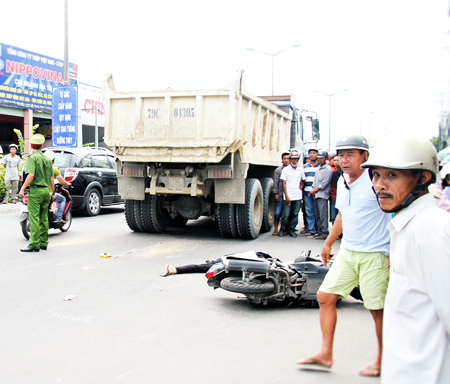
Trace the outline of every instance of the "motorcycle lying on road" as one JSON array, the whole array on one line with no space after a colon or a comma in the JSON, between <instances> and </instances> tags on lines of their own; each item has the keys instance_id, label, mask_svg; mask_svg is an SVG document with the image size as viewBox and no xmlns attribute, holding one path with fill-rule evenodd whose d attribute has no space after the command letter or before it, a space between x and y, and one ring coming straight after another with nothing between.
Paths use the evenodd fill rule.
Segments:
<instances>
[{"instance_id":1,"label":"motorcycle lying on road","mask_svg":"<svg viewBox=\"0 0 450 384\"><path fill-rule=\"evenodd\" d=\"M315 257L310 256L311 251L303 252L291 265L262 252L248 252L229 255L222 257L222 261L213 265L206 274L208 285L215 289L221 288L227 291L244 294L250 304L257 306L266 306L271 304L295 302L305 306L317 307L317 292L332 264L332 260L325 266L319 256ZM362 300L358 285L350 294L355 299Z\"/></svg>"},{"instance_id":2,"label":"motorcycle lying on road","mask_svg":"<svg viewBox=\"0 0 450 384\"><path fill-rule=\"evenodd\" d=\"M58 229L62 232L67 232L71 225L72 221L72 200L70 194L67 189L66 189L58 184L56 187L56 192L64 196L66 200L64 211L62 216L62 220L66 222L64 223L55 221L58 203L51 201L49 205L48 212L49 229ZM20 224L22 229L23 236L28 240L30 236L30 227L28 207L28 189L27 189L23 198L22 201L23 204L21 210Z\"/></svg>"}]
</instances>

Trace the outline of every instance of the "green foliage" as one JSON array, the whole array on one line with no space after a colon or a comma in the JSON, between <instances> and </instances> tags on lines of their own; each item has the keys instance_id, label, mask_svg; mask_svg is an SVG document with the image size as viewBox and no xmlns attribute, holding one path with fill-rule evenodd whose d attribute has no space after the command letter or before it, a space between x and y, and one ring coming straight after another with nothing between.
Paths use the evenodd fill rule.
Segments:
<instances>
[{"instance_id":1,"label":"green foliage","mask_svg":"<svg viewBox=\"0 0 450 384\"><path fill-rule=\"evenodd\" d=\"M24 154L25 150L24 149L24 140L21 131L17 129L14 129L14 131L16 134L18 138L19 144L19 152L23 154Z\"/></svg>"},{"instance_id":2,"label":"green foliage","mask_svg":"<svg viewBox=\"0 0 450 384\"><path fill-rule=\"evenodd\" d=\"M439 137L436 136L431 138L430 140L435 147L438 153L441 149L447 148L449 144L448 143L448 137L444 136L443 135L442 148L439 148Z\"/></svg>"},{"instance_id":3,"label":"green foliage","mask_svg":"<svg viewBox=\"0 0 450 384\"><path fill-rule=\"evenodd\" d=\"M25 155L24 144L24 140L21 132L19 131L21 130L14 129L14 131L16 134L18 138L19 144L19 150L22 155L21 160L21 161L18 166L18 169L20 175L20 172L26 163L27 158ZM34 126L37 127L38 125Z\"/></svg>"},{"instance_id":4,"label":"green foliage","mask_svg":"<svg viewBox=\"0 0 450 384\"><path fill-rule=\"evenodd\" d=\"M35 124L31 129L31 136L32 136L34 135L36 130L39 126L39 124Z\"/></svg>"}]
</instances>

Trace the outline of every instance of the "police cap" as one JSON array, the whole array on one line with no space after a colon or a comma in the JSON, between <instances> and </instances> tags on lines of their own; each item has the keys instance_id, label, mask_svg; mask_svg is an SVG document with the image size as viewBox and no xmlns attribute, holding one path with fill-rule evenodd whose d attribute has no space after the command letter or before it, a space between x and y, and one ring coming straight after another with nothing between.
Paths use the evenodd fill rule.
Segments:
<instances>
[{"instance_id":1,"label":"police cap","mask_svg":"<svg viewBox=\"0 0 450 384\"><path fill-rule=\"evenodd\" d=\"M43 145L45 141L45 137L41 134L33 134L35 135L31 136L30 141L29 141L31 145L35 146L39 146Z\"/></svg>"}]
</instances>

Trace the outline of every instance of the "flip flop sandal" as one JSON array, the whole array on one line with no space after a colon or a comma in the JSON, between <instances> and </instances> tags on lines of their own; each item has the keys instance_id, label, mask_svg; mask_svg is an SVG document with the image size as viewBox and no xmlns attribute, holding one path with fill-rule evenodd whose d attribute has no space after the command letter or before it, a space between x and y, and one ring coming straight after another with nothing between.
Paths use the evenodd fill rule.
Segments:
<instances>
[{"instance_id":1,"label":"flip flop sandal","mask_svg":"<svg viewBox=\"0 0 450 384\"><path fill-rule=\"evenodd\" d=\"M370 377L379 377L380 375L380 367L377 367L371 364L369 364L369 365L361 369L359 373L361 376ZM365 370L370 370L375 372L375 374L373 375L364 374L363 371L367 371Z\"/></svg>"},{"instance_id":2,"label":"flip flop sandal","mask_svg":"<svg viewBox=\"0 0 450 384\"><path fill-rule=\"evenodd\" d=\"M313 362L309 363L302 363L298 362L296 363L304 368L318 368L329 369L332 367L321 363L318 359L312 357L308 357L309 358L306 358Z\"/></svg>"}]
</instances>

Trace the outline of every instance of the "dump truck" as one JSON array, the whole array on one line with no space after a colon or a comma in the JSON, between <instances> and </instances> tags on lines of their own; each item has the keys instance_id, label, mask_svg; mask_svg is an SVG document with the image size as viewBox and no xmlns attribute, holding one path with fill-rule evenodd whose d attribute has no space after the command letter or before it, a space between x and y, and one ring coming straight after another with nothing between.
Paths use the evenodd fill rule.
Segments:
<instances>
[{"instance_id":1,"label":"dump truck","mask_svg":"<svg viewBox=\"0 0 450 384\"><path fill-rule=\"evenodd\" d=\"M292 104L291 97L257 97L246 91L244 84L244 71L239 69L235 81L223 89L183 91L167 90L143 92L120 92L115 90L112 74L108 75L104 83L103 91L106 113L104 140L114 153L116 160L119 193L125 201L125 217L130 230L162 234L168 226L183 226L188 221L207 216L217 221L222 237L229 238L255 239L261 231L270 231L274 221L274 196L272 192L274 171L281 163L281 152L294 148L302 153L301 129L296 108Z\"/></svg>"}]
</instances>

